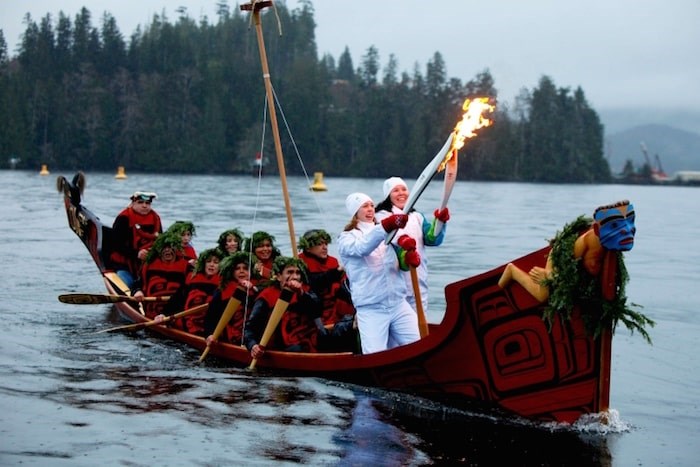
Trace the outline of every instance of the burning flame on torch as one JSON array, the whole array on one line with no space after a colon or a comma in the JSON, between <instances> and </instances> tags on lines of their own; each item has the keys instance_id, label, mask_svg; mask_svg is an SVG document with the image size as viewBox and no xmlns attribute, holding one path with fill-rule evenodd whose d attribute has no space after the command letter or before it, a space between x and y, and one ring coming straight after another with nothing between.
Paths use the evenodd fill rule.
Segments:
<instances>
[{"instance_id":1,"label":"burning flame on torch","mask_svg":"<svg viewBox=\"0 0 700 467\"><path fill-rule=\"evenodd\" d=\"M490 99L487 97L478 97L473 99L467 98L464 102L462 107L464 111L462 118L456 125L453 132L453 138L451 146L444 160L439 167L438 172L443 170L452 157L456 157L457 151L463 147L466 139L472 138L476 135L476 131L480 129L491 125L494 121L484 116L485 111L490 114L495 110L495 106L489 103Z\"/></svg>"}]
</instances>

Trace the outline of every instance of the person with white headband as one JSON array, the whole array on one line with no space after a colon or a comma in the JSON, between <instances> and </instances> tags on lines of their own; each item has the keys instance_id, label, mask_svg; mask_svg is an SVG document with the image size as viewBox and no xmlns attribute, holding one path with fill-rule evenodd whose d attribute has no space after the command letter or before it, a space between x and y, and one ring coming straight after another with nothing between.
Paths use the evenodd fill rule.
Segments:
<instances>
[{"instance_id":1,"label":"person with white headband","mask_svg":"<svg viewBox=\"0 0 700 467\"><path fill-rule=\"evenodd\" d=\"M435 219L431 222L427 221L425 215L413 209L408 213L409 218L405 227L397 231L394 239L394 243L403 235L407 235L416 240L416 248L421 258L421 263L417 268L417 272L421 302L424 313L428 313L428 298L429 294L428 283L428 262L426 252L426 246L439 246L443 241L446 229L445 224L437 236L434 232L437 219L445 223L449 218L449 212L446 206L443 210L436 210L434 214ZM383 182L383 192L385 199L376 208L377 219L381 220L397 213L402 213L409 196L409 190L404 180L399 177L390 177ZM407 284L407 299L413 308L416 309L416 301L410 273L406 271L404 278Z\"/></svg>"},{"instance_id":2,"label":"person with white headband","mask_svg":"<svg viewBox=\"0 0 700 467\"><path fill-rule=\"evenodd\" d=\"M381 351L396 346L408 344L420 338L417 316L406 299L406 283L400 270L420 265L420 257L415 248L415 242L407 236L400 241L406 248L387 246L384 241L386 233L404 227L409 217L402 213L390 215L380 222L376 222L374 204L369 196L363 193L352 193L346 199L346 208L352 219L340 235L338 241L338 252L349 280L352 299L355 307L363 354Z\"/></svg>"}]
</instances>

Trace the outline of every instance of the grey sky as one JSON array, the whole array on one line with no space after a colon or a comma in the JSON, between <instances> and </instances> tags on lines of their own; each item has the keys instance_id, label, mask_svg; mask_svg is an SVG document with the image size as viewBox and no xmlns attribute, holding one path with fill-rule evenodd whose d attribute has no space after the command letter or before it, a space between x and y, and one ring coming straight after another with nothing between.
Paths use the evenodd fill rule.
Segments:
<instances>
[{"instance_id":1,"label":"grey sky","mask_svg":"<svg viewBox=\"0 0 700 467\"><path fill-rule=\"evenodd\" d=\"M417 62L424 74L426 64L438 50L446 62L448 76L467 81L488 67L492 74L501 99L510 102L522 87L534 88L542 75L549 75L558 87L582 88L595 109L644 108L654 111L683 110L700 113L700 9L698 0L588 0L584 2L557 0L523 0L501 1L444 0L440 2L421 0L312 0L317 24L316 37L319 54L328 52L337 59L347 44L357 67L369 46L378 48L382 65L386 63L391 52L398 58L400 70L411 72ZM48 12L55 17L60 9L72 18L83 4L93 13L93 25L98 25L104 10L113 14L126 39L138 24L148 24L153 14L164 11L172 21L177 18L177 6L186 6L189 15L196 19L205 14L214 22L216 0L120 0L42 0L22 1L0 0L0 23L12 55L20 34L24 31L23 16L29 11L36 22ZM295 9L299 0L287 0L287 6ZM271 22L266 27L277 27Z\"/></svg>"}]
</instances>

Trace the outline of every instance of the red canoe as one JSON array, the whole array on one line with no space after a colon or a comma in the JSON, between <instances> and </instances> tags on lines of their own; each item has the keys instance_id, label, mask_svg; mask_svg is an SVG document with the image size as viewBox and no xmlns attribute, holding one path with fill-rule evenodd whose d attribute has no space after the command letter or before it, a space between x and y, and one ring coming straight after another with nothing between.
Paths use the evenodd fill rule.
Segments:
<instances>
[{"instance_id":1,"label":"red canoe","mask_svg":"<svg viewBox=\"0 0 700 467\"><path fill-rule=\"evenodd\" d=\"M543 307L517 284L502 290L497 284L505 264L484 273L445 286L446 308L442 322L430 325L428 336L412 344L369 355L345 353L297 353L269 351L258 361L256 367L301 376L310 376L409 393L452 406L492 408L532 419L574 423L581 415L606 411L609 403L611 348L611 332L602 332L602 337L594 339L587 334L579 310L575 310L569 321L555 319L550 330L542 318ZM76 186L77 174L72 183L60 176L69 225L86 246L103 277L109 294L127 294L116 274L105 267L102 250L109 244L111 228L103 225L95 215L80 203L80 189ZM216 342L209 353L241 367L250 365L251 357L244 347ZM148 330L201 350L207 346L201 337L161 325L154 325ZM544 266L547 247L512 261L522 269L527 270L536 265ZM127 301L114 304L126 319L135 323L148 320Z\"/></svg>"}]
</instances>

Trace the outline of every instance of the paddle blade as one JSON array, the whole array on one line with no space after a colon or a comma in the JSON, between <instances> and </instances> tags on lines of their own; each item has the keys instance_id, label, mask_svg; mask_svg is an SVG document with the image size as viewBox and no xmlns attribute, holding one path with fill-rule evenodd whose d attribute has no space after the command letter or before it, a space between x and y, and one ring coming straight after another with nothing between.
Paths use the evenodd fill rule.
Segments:
<instances>
[{"instance_id":1,"label":"paddle blade","mask_svg":"<svg viewBox=\"0 0 700 467\"><path fill-rule=\"evenodd\" d=\"M123 302L138 302L135 298L125 295L93 294L76 293L71 294L63 294L58 297L59 301L64 303L81 305L96 304L105 304ZM170 297L168 296L158 296L154 297L143 297L141 301L148 302L159 302L168 301Z\"/></svg>"},{"instance_id":2,"label":"paddle blade","mask_svg":"<svg viewBox=\"0 0 700 467\"><path fill-rule=\"evenodd\" d=\"M208 344L200 357L198 361L200 363L205 359L209 352L210 348L210 347Z\"/></svg>"},{"instance_id":3,"label":"paddle blade","mask_svg":"<svg viewBox=\"0 0 700 467\"><path fill-rule=\"evenodd\" d=\"M159 323L153 320L119 326L98 331L96 333L112 332L120 330L136 330L158 324L163 324L169 321L176 319L206 310L208 307L208 302L183 311L170 316L167 316Z\"/></svg>"},{"instance_id":4,"label":"paddle blade","mask_svg":"<svg viewBox=\"0 0 700 467\"><path fill-rule=\"evenodd\" d=\"M58 296L58 300L63 303L79 305L102 304L114 303L132 300L133 297L118 295L92 294L75 293L71 294L63 294Z\"/></svg>"}]
</instances>

